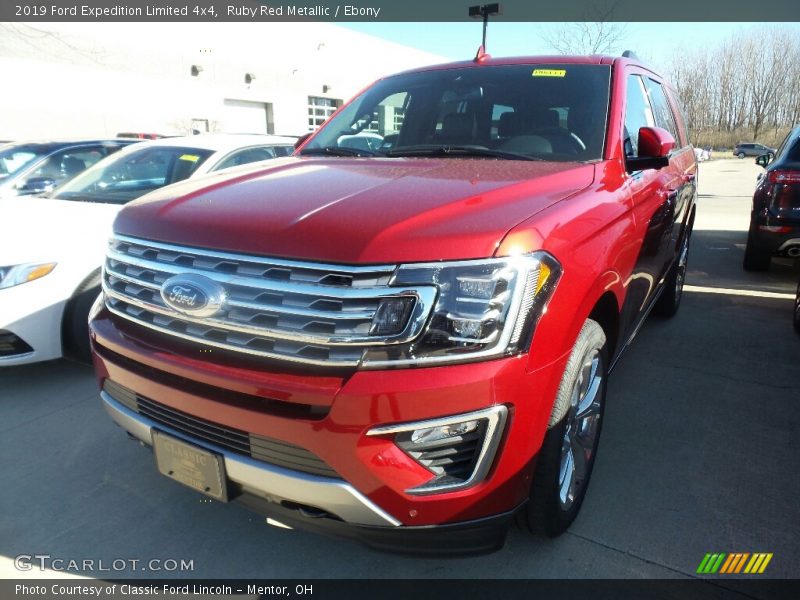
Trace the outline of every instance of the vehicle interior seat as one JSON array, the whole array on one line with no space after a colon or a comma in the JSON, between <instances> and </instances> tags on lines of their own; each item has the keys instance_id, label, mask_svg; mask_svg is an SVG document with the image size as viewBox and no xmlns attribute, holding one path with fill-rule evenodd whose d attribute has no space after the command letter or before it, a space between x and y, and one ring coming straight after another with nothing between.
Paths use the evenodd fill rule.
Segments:
<instances>
[{"instance_id":1,"label":"vehicle interior seat","mask_svg":"<svg viewBox=\"0 0 800 600\"><path fill-rule=\"evenodd\" d=\"M442 121L442 127L437 140L440 143L453 144L467 144L474 143L474 119L472 115L464 113L452 113L445 116Z\"/></svg>"},{"instance_id":2,"label":"vehicle interior seat","mask_svg":"<svg viewBox=\"0 0 800 600\"><path fill-rule=\"evenodd\" d=\"M67 177L72 177L80 173L87 168L83 160L70 156L65 156L61 162L61 173Z\"/></svg>"},{"instance_id":3,"label":"vehicle interior seat","mask_svg":"<svg viewBox=\"0 0 800 600\"><path fill-rule=\"evenodd\" d=\"M498 148L500 150L530 155L545 154L549 154L553 152L553 147L549 140L539 135L526 134L513 137L502 143Z\"/></svg>"},{"instance_id":4,"label":"vehicle interior seat","mask_svg":"<svg viewBox=\"0 0 800 600\"><path fill-rule=\"evenodd\" d=\"M571 135L570 130L561 126L560 116L557 110L553 109L537 109L531 112L532 124L533 122L532 132L538 135L545 137L551 144L555 153L575 155L585 148L580 147L576 139Z\"/></svg>"},{"instance_id":5,"label":"vehicle interior seat","mask_svg":"<svg viewBox=\"0 0 800 600\"><path fill-rule=\"evenodd\" d=\"M525 121L522 114L514 111L512 111L501 114L498 123L498 138L503 139L509 139L512 137L526 133Z\"/></svg>"}]
</instances>

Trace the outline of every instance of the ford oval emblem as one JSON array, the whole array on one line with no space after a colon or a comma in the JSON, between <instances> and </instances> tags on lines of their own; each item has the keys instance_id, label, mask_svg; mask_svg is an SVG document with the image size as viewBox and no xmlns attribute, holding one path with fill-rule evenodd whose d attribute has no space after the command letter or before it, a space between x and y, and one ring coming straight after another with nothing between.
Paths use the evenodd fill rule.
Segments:
<instances>
[{"instance_id":1,"label":"ford oval emblem","mask_svg":"<svg viewBox=\"0 0 800 600\"><path fill-rule=\"evenodd\" d=\"M219 313L225 302L227 294L222 285L207 277L195 274L180 274L169 278L163 284L160 291L161 297L166 305L176 311L190 316L201 317L209 317Z\"/></svg>"}]
</instances>

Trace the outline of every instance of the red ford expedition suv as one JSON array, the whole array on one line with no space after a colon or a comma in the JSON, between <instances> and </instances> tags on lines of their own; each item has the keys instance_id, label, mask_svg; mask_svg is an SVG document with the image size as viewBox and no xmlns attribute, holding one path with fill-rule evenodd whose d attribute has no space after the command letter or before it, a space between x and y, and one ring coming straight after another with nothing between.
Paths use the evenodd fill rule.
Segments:
<instances>
[{"instance_id":1,"label":"red ford expedition suv","mask_svg":"<svg viewBox=\"0 0 800 600\"><path fill-rule=\"evenodd\" d=\"M106 411L127 433L153 448L158 471L219 501L239 501L266 516L269 523L352 537L378 548L418 552L486 552L501 547L513 519L534 531L556 536L573 521L585 496L598 445L608 374L651 310L670 317L679 307L694 214L696 163L672 87L635 59L597 56L494 59L479 55L476 60L415 70L379 80L343 107L290 157L266 165L170 186L126 206L117 217L105 264L102 295L93 309L90 326L95 366Z\"/></svg>"}]
</instances>

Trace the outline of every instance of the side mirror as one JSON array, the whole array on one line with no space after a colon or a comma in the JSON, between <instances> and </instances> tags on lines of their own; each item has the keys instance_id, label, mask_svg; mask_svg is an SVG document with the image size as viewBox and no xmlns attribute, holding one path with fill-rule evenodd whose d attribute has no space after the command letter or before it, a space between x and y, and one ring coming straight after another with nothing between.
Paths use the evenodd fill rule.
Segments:
<instances>
[{"instance_id":1,"label":"side mirror","mask_svg":"<svg viewBox=\"0 0 800 600\"><path fill-rule=\"evenodd\" d=\"M299 137L294 144L294 148L297 149L301 147L308 139L312 134L314 132L309 132Z\"/></svg>"},{"instance_id":2,"label":"side mirror","mask_svg":"<svg viewBox=\"0 0 800 600\"><path fill-rule=\"evenodd\" d=\"M643 127L639 129L638 142L638 157L626 157L626 168L628 172L632 172L647 169L659 169L669 165L669 154L675 146L675 141L672 135L663 128L655 127Z\"/></svg>"},{"instance_id":3,"label":"side mirror","mask_svg":"<svg viewBox=\"0 0 800 600\"><path fill-rule=\"evenodd\" d=\"M773 158L772 154L768 153L769 154L764 154L756 157L755 161L760 167L766 168L769 163Z\"/></svg>"},{"instance_id":4,"label":"side mirror","mask_svg":"<svg viewBox=\"0 0 800 600\"><path fill-rule=\"evenodd\" d=\"M16 188L17 192L21 195L28 195L48 192L55 188L56 183L55 179L44 177L32 177L17 185Z\"/></svg>"}]
</instances>

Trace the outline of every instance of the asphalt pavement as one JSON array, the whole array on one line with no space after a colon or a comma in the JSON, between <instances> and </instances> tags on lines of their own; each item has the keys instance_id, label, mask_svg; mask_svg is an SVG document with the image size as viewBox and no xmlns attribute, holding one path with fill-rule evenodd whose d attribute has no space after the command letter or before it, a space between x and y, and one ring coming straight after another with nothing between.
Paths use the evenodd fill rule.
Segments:
<instances>
[{"instance_id":1,"label":"asphalt pavement","mask_svg":"<svg viewBox=\"0 0 800 600\"><path fill-rule=\"evenodd\" d=\"M610 379L606 416L596 467L582 512L569 531L557 539L533 538L513 528L503 549L492 555L459 559L402 557L378 553L353 542L271 527L243 508L211 502L157 474L151 453L128 440L103 412L91 368L61 361L0 370L0 577L41 576L39 570L17 571L13 560L20 555L48 554L53 559L94 560L93 568L78 573L89 577L296 578L483 578L671 578L693 577L704 554L711 552L773 552L767 573L772 577L800 577L800 461L795 445L800 427L800 337L791 330L791 298L800 273L800 264L777 260L769 274L745 274L741 268L751 195L759 169L749 160L712 161L701 166L698 213L689 261L688 285L679 314L669 321L650 318ZM192 570L168 570L170 560L191 562ZM99 561L108 566L128 560L122 570L97 571ZM150 559L162 560L160 572L141 569Z\"/></svg>"}]
</instances>

